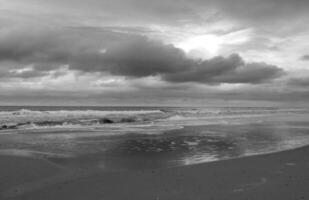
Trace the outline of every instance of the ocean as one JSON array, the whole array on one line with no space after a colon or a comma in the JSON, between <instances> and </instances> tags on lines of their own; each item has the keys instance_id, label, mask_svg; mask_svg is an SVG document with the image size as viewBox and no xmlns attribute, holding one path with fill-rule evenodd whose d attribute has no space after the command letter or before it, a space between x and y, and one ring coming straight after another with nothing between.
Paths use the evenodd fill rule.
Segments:
<instances>
[{"instance_id":1,"label":"ocean","mask_svg":"<svg viewBox=\"0 0 309 200\"><path fill-rule=\"evenodd\" d=\"M58 107L46 106L42 107L20 106L1 106L0 111L0 154L32 157L46 160L60 166L73 166L79 168L95 168L105 170L130 170L162 168L184 165L188 165L269 153L301 147L309 144L309 108L251 107L103 107Z\"/></svg>"}]
</instances>

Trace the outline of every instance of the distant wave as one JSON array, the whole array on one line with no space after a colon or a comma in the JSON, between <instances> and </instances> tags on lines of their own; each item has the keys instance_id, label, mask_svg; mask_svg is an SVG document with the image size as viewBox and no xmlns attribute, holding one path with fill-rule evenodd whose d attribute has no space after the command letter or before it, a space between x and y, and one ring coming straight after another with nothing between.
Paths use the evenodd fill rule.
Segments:
<instances>
[{"instance_id":1,"label":"distant wave","mask_svg":"<svg viewBox=\"0 0 309 200\"><path fill-rule=\"evenodd\" d=\"M101 125L105 124L124 123L130 123L139 122L152 121L159 118L162 118L167 114L159 110L139 110L131 111L133 110L124 111L126 110L118 111L120 110L111 111L89 110L69 110L47 111L36 111L25 109L14 111L4 111L0 112L0 130L15 129L43 128L54 127L65 127L88 126Z\"/></svg>"},{"instance_id":2,"label":"distant wave","mask_svg":"<svg viewBox=\"0 0 309 200\"><path fill-rule=\"evenodd\" d=\"M145 109L132 110L132 108L127 110L101 110L47 110L43 111L27 109L21 109L13 111L0 111L0 130L27 129L58 128L71 128L105 126L116 126L120 124L129 124L160 123L166 125L172 125L174 124L181 125L217 123L228 123L232 119L253 117L259 115L263 115L289 113L309 113L309 109L297 108L293 109L277 108L198 108L191 108L147 109L145 106Z\"/></svg>"},{"instance_id":3,"label":"distant wave","mask_svg":"<svg viewBox=\"0 0 309 200\"><path fill-rule=\"evenodd\" d=\"M25 109L19 109L21 110L13 111L0 111L0 116L3 115L40 115L44 114L55 115L79 115L83 116L96 115L100 115L119 114L139 114L158 113L162 113L162 111L160 110L115 110L111 111L97 110L58 110L44 111L40 111Z\"/></svg>"}]
</instances>

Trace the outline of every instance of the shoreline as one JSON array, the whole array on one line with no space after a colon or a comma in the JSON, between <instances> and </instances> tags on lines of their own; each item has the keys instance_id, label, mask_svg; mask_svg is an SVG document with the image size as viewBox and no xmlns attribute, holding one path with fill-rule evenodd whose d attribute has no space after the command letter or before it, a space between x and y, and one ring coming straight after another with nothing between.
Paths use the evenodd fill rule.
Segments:
<instances>
[{"instance_id":1,"label":"shoreline","mask_svg":"<svg viewBox=\"0 0 309 200\"><path fill-rule=\"evenodd\" d=\"M220 199L238 200L245 199L282 200L309 199L309 193L308 189L309 183L309 146L299 147L299 148L272 153L244 157L192 165L150 170L122 171L117 172L95 171L67 173L66 169L61 169L41 159L20 157L16 156L0 156L0 199L21 199L25 200L50 199L87 199L91 200L104 199L111 200L136 199L161 199L175 200Z\"/></svg>"}]
</instances>

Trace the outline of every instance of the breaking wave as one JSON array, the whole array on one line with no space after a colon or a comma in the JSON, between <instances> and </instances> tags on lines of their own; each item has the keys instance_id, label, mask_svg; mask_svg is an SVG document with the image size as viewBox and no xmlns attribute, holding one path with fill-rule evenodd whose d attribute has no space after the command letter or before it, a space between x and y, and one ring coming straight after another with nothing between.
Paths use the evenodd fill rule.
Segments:
<instances>
[{"instance_id":1,"label":"breaking wave","mask_svg":"<svg viewBox=\"0 0 309 200\"><path fill-rule=\"evenodd\" d=\"M166 113L159 110L138 110L134 111L130 110L126 111L116 111L84 110L69 110L47 111L39 111L24 109L14 111L4 111L0 112L0 130L13 129L20 129L58 127L69 127L92 126L96 126L109 124L130 123L147 122L155 120L161 118L167 117Z\"/></svg>"},{"instance_id":2,"label":"breaking wave","mask_svg":"<svg viewBox=\"0 0 309 200\"><path fill-rule=\"evenodd\" d=\"M175 108L154 108L150 109L146 107L141 109L136 109L128 108L128 110L117 108L106 108L109 110L91 109L83 110L83 108L73 110L71 109L65 109L53 110L51 107L50 110L45 110L25 109L0 111L0 130L25 129L61 128L101 127L118 126L141 125L157 125L168 126L175 125L179 126L188 125L193 125L219 123L225 124L238 119L251 118L255 116L294 113L309 113L309 109L297 108L293 109L275 108L206 108Z\"/></svg>"}]
</instances>

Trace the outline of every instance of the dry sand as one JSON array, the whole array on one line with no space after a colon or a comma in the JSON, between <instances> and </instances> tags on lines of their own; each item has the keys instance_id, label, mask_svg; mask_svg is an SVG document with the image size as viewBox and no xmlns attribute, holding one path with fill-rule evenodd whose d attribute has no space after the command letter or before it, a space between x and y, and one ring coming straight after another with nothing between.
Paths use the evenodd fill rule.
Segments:
<instances>
[{"instance_id":1,"label":"dry sand","mask_svg":"<svg viewBox=\"0 0 309 200\"><path fill-rule=\"evenodd\" d=\"M44 160L40 159L11 156L0 156L0 187L1 199L38 200L148 200L241 200L288 200L309 199L309 146L297 149L271 154L222 161L188 166L165 169L134 171L111 172L97 171L81 171L62 169Z\"/></svg>"}]
</instances>

